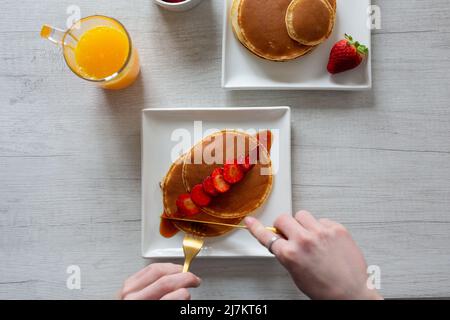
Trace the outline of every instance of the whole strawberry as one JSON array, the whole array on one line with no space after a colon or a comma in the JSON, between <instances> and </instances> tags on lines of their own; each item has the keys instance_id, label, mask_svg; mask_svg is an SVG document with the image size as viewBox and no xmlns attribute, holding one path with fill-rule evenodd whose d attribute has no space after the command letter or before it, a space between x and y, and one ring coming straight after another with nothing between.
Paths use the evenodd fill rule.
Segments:
<instances>
[{"instance_id":1,"label":"whole strawberry","mask_svg":"<svg viewBox=\"0 0 450 320\"><path fill-rule=\"evenodd\" d=\"M368 48L356 41L354 41L352 37L346 34L344 39L338 42L334 45L331 51L327 69L329 73L334 74L346 71L355 68L360 65L363 60L368 54Z\"/></svg>"}]
</instances>

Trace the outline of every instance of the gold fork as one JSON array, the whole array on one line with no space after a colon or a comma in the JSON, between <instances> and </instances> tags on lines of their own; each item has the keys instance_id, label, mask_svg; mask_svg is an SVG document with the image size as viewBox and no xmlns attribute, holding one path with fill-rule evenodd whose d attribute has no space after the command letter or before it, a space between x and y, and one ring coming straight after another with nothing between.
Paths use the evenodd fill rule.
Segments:
<instances>
[{"instance_id":1,"label":"gold fork","mask_svg":"<svg viewBox=\"0 0 450 320\"><path fill-rule=\"evenodd\" d=\"M204 243L204 238L196 236L195 235L186 233L184 238L183 241L183 249L185 257L185 260L183 268L183 273L188 272L190 265L194 258L195 258L202 248Z\"/></svg>"}]
</instances>

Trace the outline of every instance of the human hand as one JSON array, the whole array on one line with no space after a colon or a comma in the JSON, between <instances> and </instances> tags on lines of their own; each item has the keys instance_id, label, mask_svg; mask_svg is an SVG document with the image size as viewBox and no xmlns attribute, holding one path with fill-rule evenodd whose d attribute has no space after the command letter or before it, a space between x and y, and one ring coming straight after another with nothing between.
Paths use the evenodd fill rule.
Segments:
<instances>
[{"instance_id":1,"label":"human hand","mask_svg":"<svg viewBox=\"0 0 450 320\"><path fill-rule=\"evenodd\" d=\"M308 211L300 211L294 217L285 214L277 218L274 225L285 237L273 242L271 250L280 262L289 272L298 288L312 299L382 299L376 290L370 290L367 286L367 265L361 252L347 230L339 223L326 219L316 220ZM252 217L246 217L245 223L254 237L259 240L262 245L267 246L275 234L268 230L256 219Z\"/></svg>"},{"instance_id":2,"label":"human hand","mask_svg":"<svg viewBox=\"0 0 450 320\"><path fill-rule=\"evenodd\" d=\"M146 267L130 277L126 280L119 294L119 299L130 300L189 300L191 296L187 288L191 288L198 287L201 282L200 278L191 273L182 273L182 266L169 263L155 263Z\"/></svg>"}]
</instances>

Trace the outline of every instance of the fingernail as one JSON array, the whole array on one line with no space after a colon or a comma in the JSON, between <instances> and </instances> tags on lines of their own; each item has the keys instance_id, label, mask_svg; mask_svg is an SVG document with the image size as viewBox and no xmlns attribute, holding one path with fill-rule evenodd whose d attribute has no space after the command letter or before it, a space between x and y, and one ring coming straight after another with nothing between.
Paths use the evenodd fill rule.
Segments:
<instances>
[{"instance_id":1,"label":"fingernail","mask_svg":"<svg viewBox=\"0 0 450 320\"><path fill-rule=\"evenodd\" d=\"M244 219L244 223L247 225L251 225L252 224L257 220L253 217L249 216Z\"/></svg>"}]
</instances>

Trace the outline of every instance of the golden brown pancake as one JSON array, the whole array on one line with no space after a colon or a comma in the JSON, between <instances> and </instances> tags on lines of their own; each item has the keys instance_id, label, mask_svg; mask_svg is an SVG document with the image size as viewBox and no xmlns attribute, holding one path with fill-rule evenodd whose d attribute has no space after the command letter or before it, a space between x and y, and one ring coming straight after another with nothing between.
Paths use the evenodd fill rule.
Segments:
<instances>
[{"instance_id":1,"label":"golden brown pancake","mask_svg":"<svg viewBox=\"0 0 450 320\"><path fill-rule=\"evenodd\" d=\"M328 35L327 38L329 38L333 31L335 24L336 19L337 5L337 1L335 0L328 0L329 3L333 9L334 17L334 21L333 26Z\"/></svg>"},{"instance_id":2,"label":"golden brown pancake","mask_svg":"<svg viewBox=\"0 0 450 320\"><path fill-rule=\"evenodd\" d=\"M300 44L289 37L285 21L286 12L291 0L234 0L231 9L231 20L234 33L243 45L253 53L265 59L276 61L285 61L294 59L304 55L313 49L313 47Z\"/></svg>"},{"instance_id":3,"label":"golden brown pancake","mask_svg":"<svg viewBox=\"0 0 450 320\"><path fill-rule=\"evenodd\" d=\"M197 184L201 183L215 168L220 167L228 160L232 159L236 159L241 155L248 155L249 151L258 146L260 150L259 155L260 159L248 173L244 176L243 180L232 186L231 190L214 198L209 206L202 208L203 211L212 216L224 219L242 218L255 210L263 204L270 193L272 185L271 162L267 149L257 142L256 138L245 133L236 131L222 131L206 138L190 150L184 160L183 170L182 175L186 190L190 190ZM197 158L201 163L196 162L196 156L202 154L202 150L205 155L211 154L215 156L214 163L202 157ZM217 155L213 150L219 150ZM223 148L214 148L218 145Z\"/></svg>"},{"instance_id":4,"label":"golden brown pancake","mask_svg":"<svg viewBox=\"0 0 450 320\"><path fill-rule=\"evenodd\" d=\"M326 40L331 33L334 25L335 15L334 10L328 0L293 0L289 6L285 17L288 33L290 37L301 44L313 46L321 43Z\"/></svg>"},{"instance_id":5,"label":"golden brown pancake","mask_svg":"<svg viewBox=\"0 0 450 320\"><path fill-rule=\"evenodd\" d=\"M336 12L337 3L336 0L327 0L331 6L334 12Z\"/></svg>"},{"instance_id":6,"label":"golden brown pancake","mask_svg":"<svg viewBox=\"0 0 450 320\"><path fill-rule=\"evenodd\" d=\"M176 201L179 195L187 192L183 184L182 175L183 157L181 157L170 168L162 184L163 194L163 202L165 214L172 217L177 211ZM200 236L210 237L219 236L232 230L234 228L209 225L199 223L194 225L189 222L183 222L173 221L173 224L182 231L189 233L193 233ZM202 221L225 222L220 219L203 212L188 218L190 219ZM231 219L226 221L227 223L236 224L240 223L241 218L236 219Z\"/></svg>"}]
</instances>

